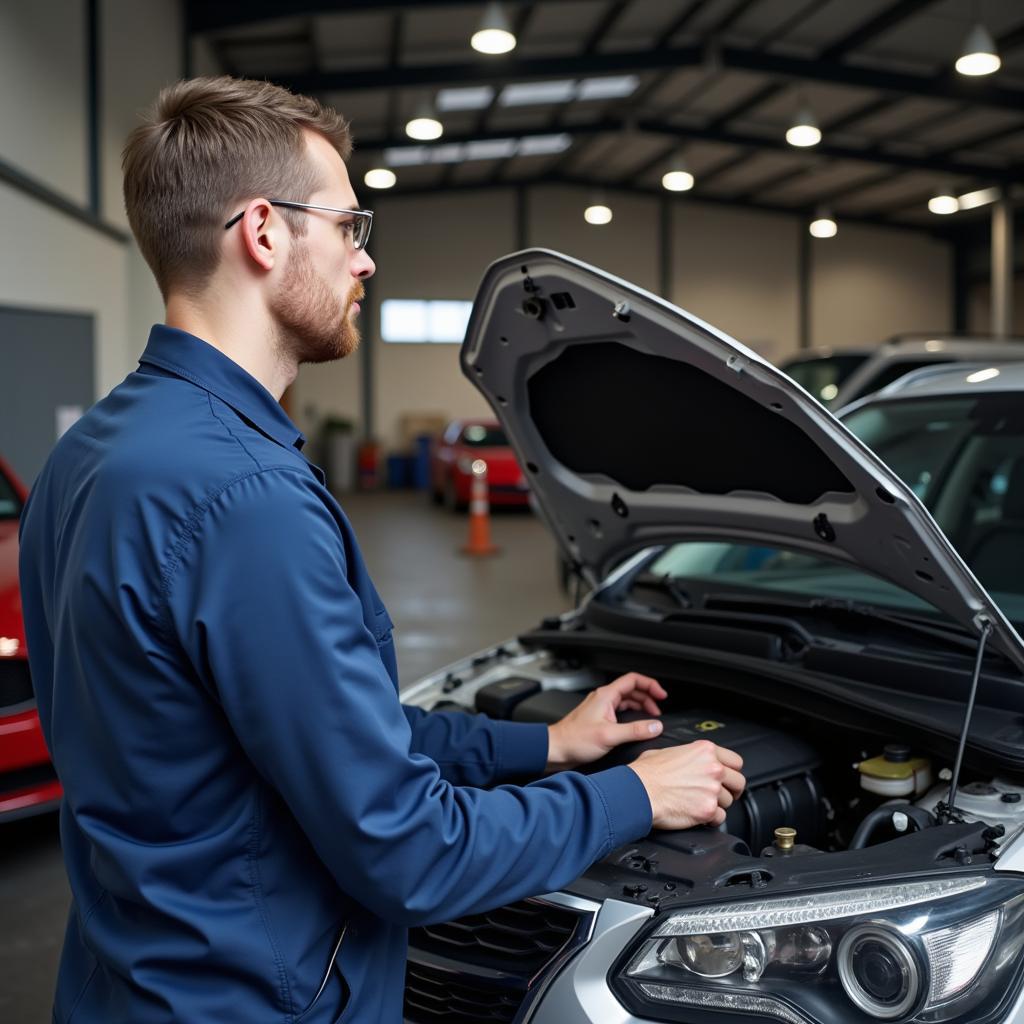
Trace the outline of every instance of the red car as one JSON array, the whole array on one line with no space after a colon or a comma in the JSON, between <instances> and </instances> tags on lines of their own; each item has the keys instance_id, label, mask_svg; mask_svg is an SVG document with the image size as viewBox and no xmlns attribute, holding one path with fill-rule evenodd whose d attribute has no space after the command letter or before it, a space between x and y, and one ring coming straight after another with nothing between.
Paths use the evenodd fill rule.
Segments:
<instances>
[{"instance_id":1,"label":"red car","mask_svg":"<svg viewBox=\"0 0 1024 1024\"><path fill-rule=\"evenodd\" d=\"M497 422L484 420L455 420L448 425L432 452L430 487L435 502L444 504L452 510L464 510L469 504L474 461L483 460L487 465L489 500L494 505L527 505L530 497L527 482L503 431Z\"/></svg>"},{"instance_id":2,"label":"red car","mask_svg":"<svg viewBox=\"0 0 1024 1024\"><path fill-rule=\"evenodd\" d=\"M7 465L0 458L0 822L57 808L62 792L44 743L29 673L18 578L18 520L27 495L24 488Z\"/></svg>"}]
</instances>

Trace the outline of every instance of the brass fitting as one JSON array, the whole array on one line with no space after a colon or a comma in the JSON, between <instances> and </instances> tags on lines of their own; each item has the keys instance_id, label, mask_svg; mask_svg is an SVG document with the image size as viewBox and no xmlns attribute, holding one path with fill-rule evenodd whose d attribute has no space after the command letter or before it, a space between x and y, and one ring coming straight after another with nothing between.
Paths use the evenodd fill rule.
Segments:
<instances>
[{"instance_id":1,"label":"brass fitting","mask_svg":"<svg viewBox=\"0 0 1024 1024\"><path fill-rule=\"evenodd\" d=\"M781 851L789 851L793 849L797 833L796 830L790 827L779 827L774 830L774 838L776 848Z\"/></svg>"}]
</instances>

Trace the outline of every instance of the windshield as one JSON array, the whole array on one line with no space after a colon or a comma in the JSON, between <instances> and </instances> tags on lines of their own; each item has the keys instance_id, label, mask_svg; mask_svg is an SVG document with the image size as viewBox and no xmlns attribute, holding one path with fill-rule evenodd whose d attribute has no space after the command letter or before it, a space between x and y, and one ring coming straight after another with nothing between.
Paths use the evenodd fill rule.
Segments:
<instances>
[{"instance_id":1,"label":"windshield","mask_svg":"<svg viewBox=\"0 0 1024 1024\"><path fill-rule=\"evenodd\" d=\"M819 401L828 404L834 400L839 391L839 387L867 357L862 354L837 354L823 357L808 359L800 359L790 363L783 363L781 367L788 375Z\"/></svg>"},{"instance_id":2,"label":"windshield","mask_svg":"<svg viewBox=\"0 0 1024 1024\"><path fill-rule=\"evenodd\" d=\"M0 470L0 520L11 519L17 519L21 509L21 503L13 486Z\"/></svg>"},{"instance_id":3,"label":"windshield","mask_svg":"<svg viewBox=\"0 0 1024 1024\"><path fill-rule=\"evenodd\" d=\"M506 446L508 442L503 430L496 426L493 427L479 424L466 426L463 432L462 443L469 447L491 447Z\"/></svg>"},{"instance_id":4,"label":"windshield","mask_svg":"<svg viewBox=\"0 0 1024 1024\"><path fill-rule=\"evenodd\" d=\"M877 401L852 412L845 420L847 427L873 449L914 491L1009 619L1024 624L1024 402L1019 395L988 394L983 396ZM833 597L907 610L936 612L929 604L895 586L856 569L795 551L741 544L694 542L669 546L649 568L652 573L697 583L742 587L806 597Z\"/></svg>"}]
</instances>

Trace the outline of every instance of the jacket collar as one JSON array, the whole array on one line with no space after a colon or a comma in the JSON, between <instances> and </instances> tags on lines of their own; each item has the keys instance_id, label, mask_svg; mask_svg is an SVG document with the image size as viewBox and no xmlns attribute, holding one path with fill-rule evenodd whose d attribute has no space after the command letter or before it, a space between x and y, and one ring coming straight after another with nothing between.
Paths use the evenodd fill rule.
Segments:
<instances>
[{"instance_id":1,"label":"jacket collar","mask_svg":"<svg viewBox=\"0 0 1024 1024\"><path fill-rule=\"evenodd\" d=\"M273 396L253 377L238 364L210 344L193 335L178 329L159 324L152 327L147 346L140 360L140 366L150 366L191 382L219 398L268 437L284 447L301 450L306 440Z\"/></svg>"}]
</instances>

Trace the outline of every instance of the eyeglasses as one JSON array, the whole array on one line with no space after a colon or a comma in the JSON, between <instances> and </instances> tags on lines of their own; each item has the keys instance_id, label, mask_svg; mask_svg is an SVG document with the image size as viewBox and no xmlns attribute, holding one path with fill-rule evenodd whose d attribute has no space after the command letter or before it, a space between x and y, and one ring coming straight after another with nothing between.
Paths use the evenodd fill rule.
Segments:
<instances>
[{"instance_id":1,"label":"eyeglasses","mask_svg":"<svg viewBox=\"0 0 1024 1024\"><path fill-rule=\"evenodd\" d=\"M354 250L360 250L364 248L369 238L373 220L373 211L368 209L341 209L291 201L275 200L270 200L269 205L304 210L313 210L352 215L352 220L345 221L341 226L349 231ZM229 229L243 218L244 210L230 219L225 225L225 230Z\"/></svg>"}]
</instances>

